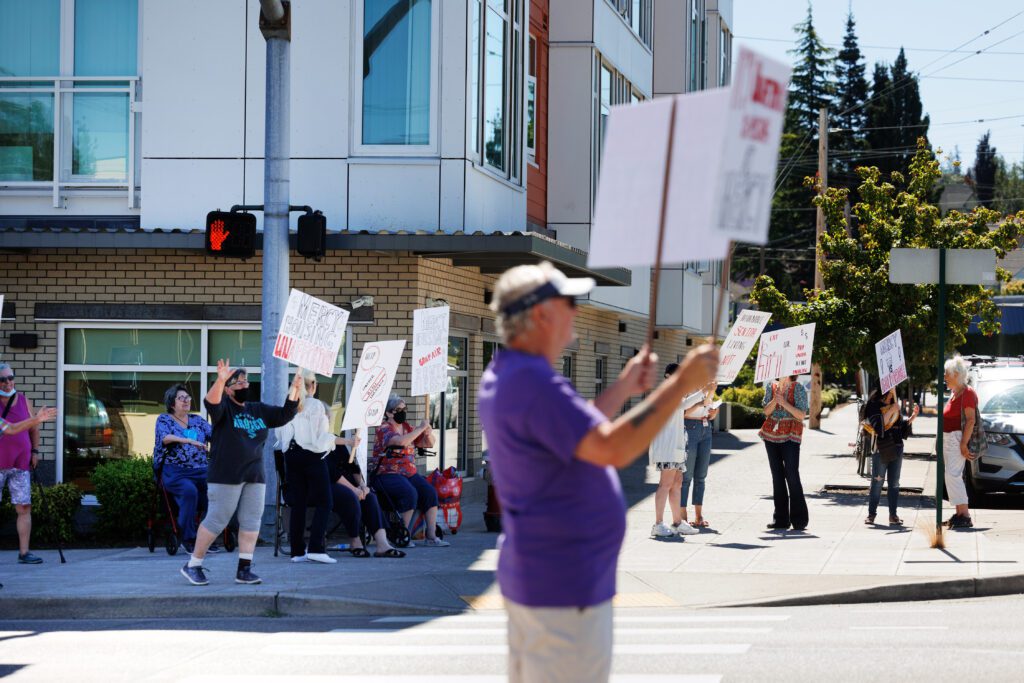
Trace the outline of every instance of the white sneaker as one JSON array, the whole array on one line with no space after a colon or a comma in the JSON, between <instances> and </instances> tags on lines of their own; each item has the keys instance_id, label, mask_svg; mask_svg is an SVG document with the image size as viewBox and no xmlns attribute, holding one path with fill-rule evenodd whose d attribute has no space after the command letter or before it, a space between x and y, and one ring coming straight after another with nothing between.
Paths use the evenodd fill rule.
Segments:
<instances>
[{"instance_id":1,"label":"white sneaker","mask_svg":"<svg viewBox=\"0 0 1024 683\"><path fill-rule=\"evenodd\" d=\"M337 560L324 553L307 553L305 557L309 561L318 563L331 564L337 563Z\"/></svg>"},{"instance_id":2,"label":"white sneaker","mask_svg":"<svg viewBox=\"0 0 1024 683\"><path fill-rule=\"evenodd\" d=\"M295 563L304 563L310 561L306 555L302 555L300 556L294 556L290 558L290 562Z\"/></svg>"},{"instance_id":3,"label":"white sneaker","mask_svg":"<svg viewBox=\"0 0 1024 683\"><path fill-rule=\"evenodd\" d=\"M424 547L450 547L450 543L446 541L439 539L436 538L432 539L426 539L423 543Z\"/></svg>"},{"instance_id":4,"label":"white sneaker","mask_svg":"<svg viewBox=\"0 0 1024 683\"><path fill-rule=\"evenodd\" d=\"M652 537L670 537L676 534L670 529L670 528L663 523L657 523L652 526L651 533Z\"/></svg>"},{"instance_id":5,"label":"white sneaker","mask_svg":"<svg viewBox=\"0 0 1024 683\"><path fill-rule=\"evenodd\" d=\"M687 520L683 520L677 525L673 525L672 528L676 534L681 536L699 534L700 530L697 528L690 525Z\"/></svg>"}]
</instances>

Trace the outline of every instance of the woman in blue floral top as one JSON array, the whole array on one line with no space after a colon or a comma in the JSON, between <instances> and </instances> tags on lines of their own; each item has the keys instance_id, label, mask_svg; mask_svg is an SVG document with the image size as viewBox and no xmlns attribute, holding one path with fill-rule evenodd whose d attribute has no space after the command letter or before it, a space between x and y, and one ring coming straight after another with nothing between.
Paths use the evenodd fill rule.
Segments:
<instances>
[{"instance_id":1,"label":"woman in blue floral top","mask_svg":"<svg viewBox=\"0 0 1024 683\"><path fill-rule=\"evenodd\" d=\"M773 481L774 518L767 528L775 530L784 530L792 526L796 530L804 530L810 520L799 473L799 461L803 427L808 408L807 392L796 380L796 374L766 385L763 406L766 419L759 433L766 447Z\"/></svg>"},{"instance_id":2,"label":"woman in blue floral top","mask_svg":"<svg viewBox=\"0 0 1024 683\"><path fill-rule=\"evenodd\" d=\"M190 553L196 537L196 511L207 507L207 489L208 445L213 431L209 423L199 415L191 413L192 399L185 384L176 384L165 392L164 400L167 412L157 418L155 430L154 467L166 491L173 496L178 507L178 526L183 545Z\"/></svg>"}]
</instances>

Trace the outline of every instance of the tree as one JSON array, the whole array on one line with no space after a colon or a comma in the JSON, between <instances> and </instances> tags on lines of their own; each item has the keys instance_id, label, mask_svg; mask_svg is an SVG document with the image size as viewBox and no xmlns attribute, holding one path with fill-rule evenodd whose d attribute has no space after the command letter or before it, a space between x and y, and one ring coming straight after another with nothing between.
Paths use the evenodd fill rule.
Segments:
<instances>
[{"instance_id":1,"label":"tree","mask_svg":"<svg viewBox=\"0 0 1024 683\"><path fill-rule=\"evenodd\" d=\"M815 213L808 204L812 193L802 185L801 177L816 170L819 108L828 106L833 96L833 88L829 80L832 51L821 42L813 23L812 9L809 3L806 19L794 28L798 35L797 46L789 52L797 57L790 84L788 103L780 151L779 173L773 198L771 223L769 233L770 246L766 248L743 246L737 248L733 263L733 274L737 280L768 272L778 284L797 299L804 288L813 284L813 250L815 238Z\"/></svg>"},{"instance_id":2,"label":"tree","mask_svg":"<svg viewBox=\"0 0 1024 683\"><path fill-rule=\"evenodd\" d=\"M870 158L882 173L883 179L888 179L893 171L898 171L905 176L911 160L914 156L917 140L924 138L927 147L927 131L931 120L923 112L917 75L909 71L905 51L901 48L896 60L889 70L884 64L876 63L873 77L872 98L867 107L867 139L870 150Z\"/></svg>"},{"instance_id":3,"label":"tree","mask_svg":"<svg viewBox=\"0 0 1024 683\"><path fill-rule=\"evenodd\" d=\"M1004 214L1014 213L1024 210L1024 162L1016 164L1008 165L1002 157L997 157L997 162L993 208Z\"/></svg>"},{"instance_id":4,"label":"tree","mask_svg":"<svg viewBox=\"0 0 1024 683\"><path fill-rule=\"evenodd\" d=\"M857 157L867 146L866 133L863 129L866 125L867 113L864 105L868 98L868 85L865 75L866 69L856 35L853 14L848 15L842 50L837 55L834 68L836 87L835 110L832 114L830 127L835 129L829 140L831 165L829 185L851 186L858 182L853 170L857 164Z\"/></svg>"},{"instance_id":5,"label":"tree","mask_svg":"<svg viewBox=\"0 0 1024 683\"><path fill-rule=\"evenodd\" d=\"M969 175L974 184L976 196L980 205L987 207L992 207L995 192L998 163L996 148L990 145L990 131L987 131L979 140L976 150L975 163Z\"/></svg>"},{"instance_id":6,"label":"tree","mask_svg":"<svg viewBox=\"0 0 1024 683\"><path fill-rule=\"evenodd\" d=\"M912 384L926 384L933 378L937 351L936 285L895 285L888 282L889 252L892 247L992 249L1000 259L1016 247L1024 228L1024 212L1002 219L994 210L978 207L968 214L952 211L944 217L930 200L932 189L941 174L935 155L921 138L906 180L898 171L891 182L885 182L876 166L857 169L862 182L857 189L860 201L852 208L861 228L855 238L847 235L843 210L850 190L832 187L813 201L824 210L827 228L821 239L824 290L812 294L806 303L792 304L769 277L757 278L750 301L773 314L773 321L788 325L816 322L814 358L831 374L843 374L859 365L870 371L876 368L874 343L900 328ZM979 286L948 286L946 324L946 353L962 345L971 319L977 314L981 317L980 329L986 336L999 332L998 310L992 299L992 291ZM1003 282L1009 280L1009 272L998 268L997 278Z\"/></svg>"}]
</instances>

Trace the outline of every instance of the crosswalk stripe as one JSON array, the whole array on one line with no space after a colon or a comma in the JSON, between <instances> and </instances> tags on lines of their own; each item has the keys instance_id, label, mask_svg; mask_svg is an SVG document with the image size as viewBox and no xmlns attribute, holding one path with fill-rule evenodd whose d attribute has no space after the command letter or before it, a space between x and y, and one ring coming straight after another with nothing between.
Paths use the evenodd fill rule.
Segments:
<instances>
[{"instance_id":1,"label":"crosswalk stripe","mask_svg":"<svg viewBox=\"0 0 1024 683\"><path fill-rule=\"evenodd\" d=\"M219 675L191 676L179 679L179 683L360 683L367 681L380 680L390 683L507 683L508 679L506 675L401 675L387 674L329 675L255 675L249 674ZM611 674L610 683L720 683L723 676L714 674Z\"/></svg>"},{"instance_id":2,"label":"crosswalk stripe","mask_svg":"<svg viewBox=\"0 0 1024 683\"><path fill-rule=\"evenodd\" d=\"M948 630L949 626L910 626L888 625L874 625L870 626L851 626L849 630L862 630L866 631L887 630L895 630L908 631L912 630L933 631Z\"/></svg>"},{"instance_id":3,"label":"crosswalk stripe","mask_svg":"<svg viewBox=\"0 0 1024 683\"><path fill-rule=\"evenodd\" d=\"M430 627L423 625L411 630L406 630L399 628L347 628L331 629L329 633L340 633L354 635L376 635L393 637L397 634L409 635L426 634L435 639L441 636L490 635L506 636L506 629L500 627L491 629L472 628ZM772 632L772 628L752 627L665 627L615 628L615 636L648 635L689 635L712 634L763 634Z\"/></svg>"},{"instance_id":4,"label":"crosswalk stripe","mask_svg":"<svg viewBox=\"0 0 1024 683\"><path fill-rule=\"evenodd\" d=\"M393 638L391 643L383 644L373 644L346 642L322 645L293 643L281 644L276 643L263 651L269 656L288 657L352 657L385 656L392 659L438 655L438 646L434 644L409 644ZM614 644L613 652L616 656L631 655L733 655L746 654L751 644L699 643L690 644L668 643L661 644L645 643ZM483 645L473 644L446 646L444 652L446 657L495 655L506 656L508 651L506 644Z\"/></svg>"},{"instance_id":5,"label":"crosswalk stripe","mask_svg":"<svg viewBox=\"0 0 1024 683\"><path fill-rule=\"evenodd\" d=\"M616 615L614 619L616 623L639 623L643 624L666 623L731 623L754 622L780 622L790 620L790 615L715 615L695 614L693 615L668 615L650 616ZM507 615L488 615L466 614L439 617L423 616L392 616L373 619L371 623L405 623L409 624L424 623L452 624L457 622L472 623L507 623Z\"/></svg>"}]
</instances>

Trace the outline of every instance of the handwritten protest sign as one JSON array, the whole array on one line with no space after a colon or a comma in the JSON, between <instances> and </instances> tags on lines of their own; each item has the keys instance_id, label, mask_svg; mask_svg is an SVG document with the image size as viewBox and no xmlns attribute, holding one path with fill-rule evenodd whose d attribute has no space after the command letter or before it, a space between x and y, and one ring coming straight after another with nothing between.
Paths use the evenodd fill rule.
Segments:
<instances>
[{"instance_id":1,"label":"handwritten protest sign","mask_svg":"<svg viewBox=\"0 0 1024 683\"><path fill-rule=\"evenodd\" d=\"M663 261L667 263L726 258L730 239L765 244L791 67L741 47L732 86L675 97L675 122L667 191ZM665 189L665 161L669 144L673 98L665 97L638 104L612 107L602 152L601 172L588 260L589 267L645 266L655 263L662 193Z\"/></svg>"},{"instance_id":2,"label":"handwritten protest sign","mask_svg":"<svg viewBox=\"0 0 1024 683\"><path fill-rule=\"evenodd\" d=\"M765 383L784 376L806 374L810 372L815 328L815 323L803 325L765 333L761 335L758 355L755 368L755 383Z\"/></svg>"},{"instance_id":3,"label":"handwritten protest sign","mask_svg":"<svg viewBox=\"0 0 1024 683\"><path fill-rule=\"evenodd\" d=\"M273 356L285 360L294 365L328 377L333 373L349 316L349 312L292 288L275 345Z\"/></svg>"},{"instance_id":4,"label":"handwritten protest sign","mask_svg":"<svg viewBox=\"0 0 1024 683\"><path fill-rule=\"evenodd\" d=\"M387 400L390 394L406 343L404 339L391 341L367 342L363 348L342 425L343 430L377 426L382 423Z\"/></svg>"},{"instance_id":5,"label":"handwritten protest sign","mask_svg":"<svg viewBox=\"0 0 1024 683\"><path fill-rule=\"evenodd\" d=\"M446 306L413 310L412 370L411 375L411 396L416 396L443 392L447 387L448 347L450 308Z\"/></svg>"},{"instance_id":6,"label":"handwritten protest sign","mask_svg":"<svg viewBox=\"0 0 1024 683\"><path fill-rule=\"evenodd\" d=\"M892 333L876 343L876 352L881 390L883 394L904 381L908 379L900 329Z\"/></svg>"},{"instance_id":7,"label":"handwritten protest sign","mask_svg":"<svg viewBox=\"0 0 1024 683\"><path fill-rule=\"evenodd\" d=\"M732 383L735 379L749 355L754 345L771 317L771 313L749 310L745 310L740 312L720 351L720 362L718 374L716 380L719 385L727 385Z\"/></svg>"}]
</instances>

